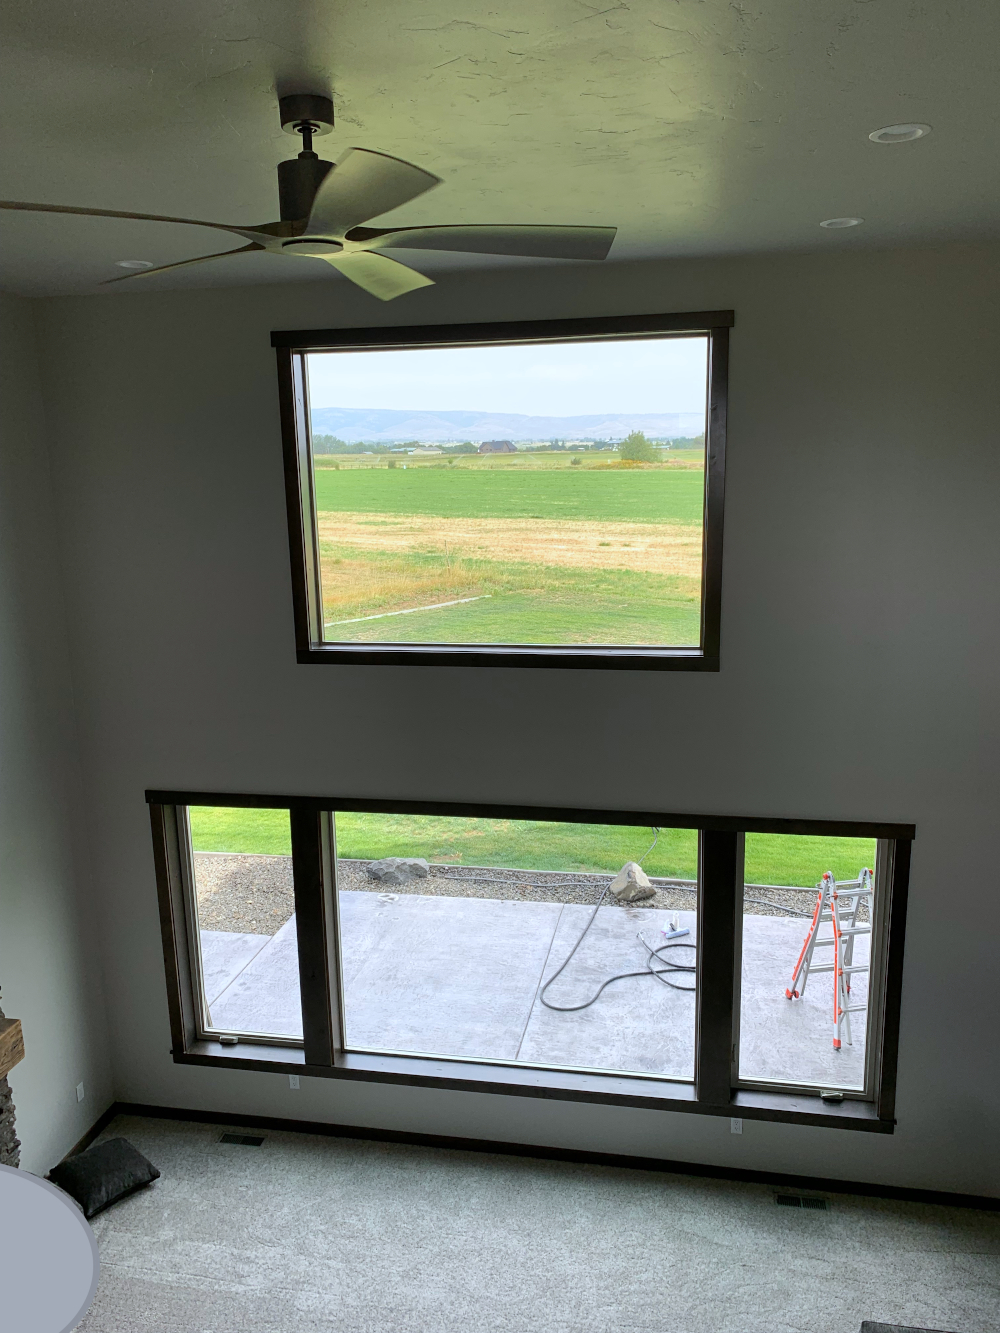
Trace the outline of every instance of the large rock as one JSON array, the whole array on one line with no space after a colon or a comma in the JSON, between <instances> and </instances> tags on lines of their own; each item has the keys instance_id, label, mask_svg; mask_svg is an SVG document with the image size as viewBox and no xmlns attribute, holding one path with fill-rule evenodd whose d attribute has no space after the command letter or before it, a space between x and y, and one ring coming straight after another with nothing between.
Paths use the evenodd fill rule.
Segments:
<instances>
[{"instance_id":1,"label":"large rock","mask_svg":"<svg viewBox=\"0 0 1000 1333\"><path fill-rule=\"evenodd\" d=\"M625 864L612 882L610 888L615 897L622 902L633 902L646 899L656 895L648 877L638 863L629 861Z\"/></svg>"},{"instance_id":2,"label":"large rock","mask_svg":"<svg viewBox=\"0 0 1000 1333\"><path fill-rule=\"evenodd\" d=\"M429 864L424 858L389 857L370 863L368 867L368 875L385 885L401 885L429 876Z\"/></svg>"}]
</instances>

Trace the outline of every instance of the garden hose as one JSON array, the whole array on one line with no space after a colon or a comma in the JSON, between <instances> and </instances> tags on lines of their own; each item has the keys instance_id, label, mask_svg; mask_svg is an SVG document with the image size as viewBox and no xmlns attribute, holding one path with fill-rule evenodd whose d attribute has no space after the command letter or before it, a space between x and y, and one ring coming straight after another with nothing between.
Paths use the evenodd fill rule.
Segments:
<instances>
[{"instance_id":1,"label":"garden hose","mask_svg":"<svg viewBox=\"0 0 1000 1333\"><path fill-rule=\"evenodd\" d=\"M565 970L582 944L610 890L610 880L603 890L584 928L570 952L557 970L542 987L538 997L543 1006L555 1012L566 1013L580 1012L592 1006L608 986L617 981L635 977L654 977L663 984L677 990L692 993L697 989L693 977L697 969L697 945L670 941L655 947L650 946L641 933L636 936L647 952L646 967L641 970L615 974L606 978L591 998L578 1005L563 1006L552 1003L546 997L546 993ZM810 917L811 913L798 911L767 900L745 897L744 901L766 906L793 916ZM685 949L692 951L692 960L686 964L677 963L663 956L668 950ZM465 875L456 877L472 879L478 882L495 882L511 887L519 886L517 881L502 880L499 876L474 876ZM654 849L661 829L653 827L654 841L637 863L641 865ZM693 984L687 985L670 979L669 973L677 973L691 978ZM685 885L669 885L671 889L697 893L697 887ZM565 884L549 884L551 888L579 886L576 880Z\"/></svg>"},{"instance_id":2,"label":"garden hose","mask_svg":"<svg viewBox=\"0 0 1000 1333\"><path fill-rule=\"evenodd\" d=\"M610 889L610 882L604 889L593 909L588 921L569 954L557 970L539 991L539 1000L547 1008L556 1012L569 1013L582 1011L593 1005L607 987L614 982L632 977L653 976L662 983L674 989L693 993L697 985L682 985L669 979L667 972L690 974L696 973L697 945L668 942L653 949L639 932L636 937L647 951L646 967L642 970L613 975L605 979L591 998L580 1004L571 1006L556 1005L546 999L546 992L567 967L587 935ZM676 963L661 956L669 949L686 949L694 951L693 960L690 964ZM639 866L653 850L658 840L659 828L654 828L654 841L638 862ZM654 966L654 960L662 965L659 969Z\"/></svg>"}]
</instances>

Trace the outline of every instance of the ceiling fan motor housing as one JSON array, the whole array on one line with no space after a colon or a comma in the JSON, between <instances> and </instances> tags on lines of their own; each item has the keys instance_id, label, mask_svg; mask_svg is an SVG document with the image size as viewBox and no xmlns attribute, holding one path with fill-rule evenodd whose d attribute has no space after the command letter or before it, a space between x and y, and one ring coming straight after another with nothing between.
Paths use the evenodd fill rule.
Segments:
<instances>
[{"instance_id":1,"label":"ceiling fan motor housing","mask_svg":"<svg viewBox=\"0 0 1000 1333\"><path fill-rule=\"evenodd\" d=\"M333 166L331 162L320 159L314 152L303 152L296 158L278 163L278 182L280 217L282 221L303 221L309 217L317 190Z\"/></svg>"},{"instance_id":2,"label":"ceiling fan motor housing","mask_svg":"<svg viewBox=\"0 0 1000 1333\"><path fill-rule=\"evenodd\" d=\"M289 134L302 136L304 149L297 158L282 162L278 166L279 201L280 217L283 222L296 222L308 219L316 192L333 164L318 157L311 149L312 138L330 133L335 125L332 99L323 95L307 94L292 94L278 99L282 129Z\"/></svg>"}]
</instances>

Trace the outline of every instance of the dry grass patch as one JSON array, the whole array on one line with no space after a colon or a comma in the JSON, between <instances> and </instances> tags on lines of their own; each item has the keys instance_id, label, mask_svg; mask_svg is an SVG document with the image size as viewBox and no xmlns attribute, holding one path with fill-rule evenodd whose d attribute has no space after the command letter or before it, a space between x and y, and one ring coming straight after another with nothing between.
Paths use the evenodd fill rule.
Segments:
<instances>
[{"instance_id":1,"label":"dry grass patch","mask_svg":"<svg viewBox=\"0 0 1000 1333\"><path fill-rule=\"evenodd\" d=\"M324 613L327 620L428 604L482 595L486 590L477 572L463 568L461 564L416 565L404 556L382 559L375 563L362 557L357 559L323 555L322 566Z\"/></svg>"},{"instance_id":2,"label":"dry grass patch","mask_svg":"<svg viewBox=\"0 0 1000 1333\"><path fill-rule=\"evenodd\" d=\"M319 537L326 551L380 552L384 555L439 554L445 558L446 586L455 589L468 587L468 573L449 568L451 560L472 559L574 569L619 570L700 579L702 555L702 525L599 522L588 520L487 519L360 513L325 513L319 515ZM440 574L427 574L428 585L441 586ZM333 584L342 582L332 564L329 571ZM366 600L359 586L352 591L355 600ZM324 560L324 584L326 589L329 558ZM406 576L412 589L412 572Z\"/></svg>"}]
</instances>

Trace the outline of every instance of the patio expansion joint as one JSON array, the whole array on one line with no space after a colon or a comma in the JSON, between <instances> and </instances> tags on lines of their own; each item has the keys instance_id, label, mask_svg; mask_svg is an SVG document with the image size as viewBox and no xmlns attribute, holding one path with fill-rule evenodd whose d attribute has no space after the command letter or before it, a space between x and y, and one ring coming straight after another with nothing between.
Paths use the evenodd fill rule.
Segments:
<instances>
[{"instance_id":1,"label":"patio expansion joint","mask_svg":"<svg viewBox=\"0 0 1000 1333\"><path fill-rule=\"evenodd\" d=\"M539 992L543 982L551 953L566 905L563 904L555 921L547 952L540 971L538 980L531 1000L528 1006L524 1024L514 1059L519 1060L522 1046L538 1000Z\"/></svg>"},{"instance_id":2,"label":"patio expansion joint","mask_svg":"<svg viewBox=\"0 0 1000 1333\"><path fill-rule=\"evenodd\" d=\"M238 972L233 975L216 995L211 999L206 998L206 1004L209 1009L220 1001L237 982L250 965L257 959L259 955L273 943L274 935L264 937L260 947L243 963ZM294 914L290 919L294 919Z\"/></svg>"}]
</instances>

